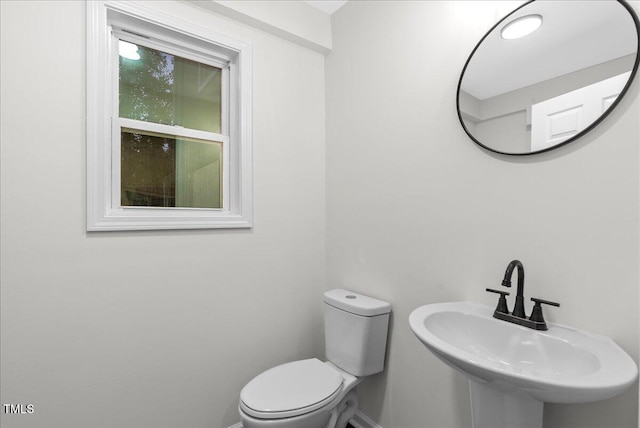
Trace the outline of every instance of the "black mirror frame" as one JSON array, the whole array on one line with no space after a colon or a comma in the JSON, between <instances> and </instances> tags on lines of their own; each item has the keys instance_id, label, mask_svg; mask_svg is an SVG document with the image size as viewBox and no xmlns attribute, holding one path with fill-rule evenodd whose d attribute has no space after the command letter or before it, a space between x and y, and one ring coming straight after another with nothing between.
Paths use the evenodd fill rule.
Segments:
<instances>
[{"instance_id":1,"label":"black mirror frame","mask_svg":"<svg viewBox=\"0 0 640 428\"><path fill-rule=\"evenodd\" d=\"M640 20L632 7L624 0L615 0L619 3L626 9L634 21L638 43L636 47L636 56L633 68L629 78L619 95L607 110L596 120L584 129L572 137L553 146L537 151L518 153L510 153L497 150L487 146L476 139L470 132L465 125L462 117L460 105L460 93L462 81L466 70L475 53L483 42L492 32L512 15L521 9L537 0L530 0L517 8L503 18L490 28L473 49L466 61L459 78L456 95L456 107L459 120L465 132L476 144L485 149L492 152L504 155L515 156L525 156L543 153L559 148L580 138L592 130L599 124L613 111L623 98L626 93L633 82L638 70L640 62Z\"/></svg>"}]
</instances>

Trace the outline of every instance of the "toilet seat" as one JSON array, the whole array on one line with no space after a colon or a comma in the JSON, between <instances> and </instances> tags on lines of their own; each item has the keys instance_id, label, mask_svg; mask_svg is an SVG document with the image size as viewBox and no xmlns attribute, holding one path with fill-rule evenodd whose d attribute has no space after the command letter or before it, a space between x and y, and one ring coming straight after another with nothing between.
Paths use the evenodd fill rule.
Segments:
<instances>
[{"instance_id":1,"label":"toilet seat","mask_svg":"<svg viewBox=\"0 0 640 428\"><path fill-rule=\"evenodd\" d=\"M316 358L287 363L268 370L257 376L242 389L240 396L240 407L245 413L256 418L265 419L277 419L297 416L312 412L327 405L340 394L343 386L343 377L338 371Z\"/></svg>"}]
</instances>

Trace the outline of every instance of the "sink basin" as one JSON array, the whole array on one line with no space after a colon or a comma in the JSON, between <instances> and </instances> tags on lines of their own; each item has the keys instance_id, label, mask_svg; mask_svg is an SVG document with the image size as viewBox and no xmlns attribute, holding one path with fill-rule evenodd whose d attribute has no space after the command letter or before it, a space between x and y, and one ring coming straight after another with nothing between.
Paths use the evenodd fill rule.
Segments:
<instances>
[{"instance_id":1,"label":"sink basin","mask_svg":"<svg viewBox=\"0 0 640 428\"><path fill-rule=\"evenodd\" d=\"M505 392L525 394L541 402L570 403L581 403L606 399L621 393L633 383L637 376L637 366L624 350L609 338L548 322L549 331L538 331L492 318L494 308L469 302L426 304L414 310L409 317L410 327L420 341L442 361L467 375L471 381Z\"/></svg>"}]
</instances>

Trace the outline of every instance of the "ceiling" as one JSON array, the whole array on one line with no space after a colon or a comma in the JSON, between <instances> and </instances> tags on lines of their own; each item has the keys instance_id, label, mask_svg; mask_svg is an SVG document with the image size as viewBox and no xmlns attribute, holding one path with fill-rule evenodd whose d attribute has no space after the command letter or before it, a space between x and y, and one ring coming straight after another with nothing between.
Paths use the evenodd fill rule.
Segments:
<instances>
[{"instance_id":1,"label":"ceiling","mask_svg":"<svg viewBox=\"0 0 640 428\"><path fill-rule=\"evenodd\" d=\"M327 14L331 15L345 4L348 0L305 0L305 2L314 7L322 11Z\"/></svg>"}]
</instances>

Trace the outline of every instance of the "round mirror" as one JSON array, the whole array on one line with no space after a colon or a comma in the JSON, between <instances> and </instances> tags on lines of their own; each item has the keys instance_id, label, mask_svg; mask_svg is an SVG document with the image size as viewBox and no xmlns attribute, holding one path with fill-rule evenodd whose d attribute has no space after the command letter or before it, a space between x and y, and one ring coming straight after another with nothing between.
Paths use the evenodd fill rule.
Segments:
<instances>
[{"instance_id":1,"label":"round mirror","mask_svg":"<svg viewBox=\"0 0 640 428\"><path fill-rule=\"evenodd\" d=\"M622 0L614 1L573 0L539 1L534 0L523 5L501 20L485 35L472 52L463 69L458 86L457 102L459 118L467 134L479 145L493 152L515 155L525 155L547 151L575 140L592 129L608 115L619 102L630 85L637 71L639 60L638 49L640 33L640 25L633 9Z\"/></svg>"}]
</instances>

